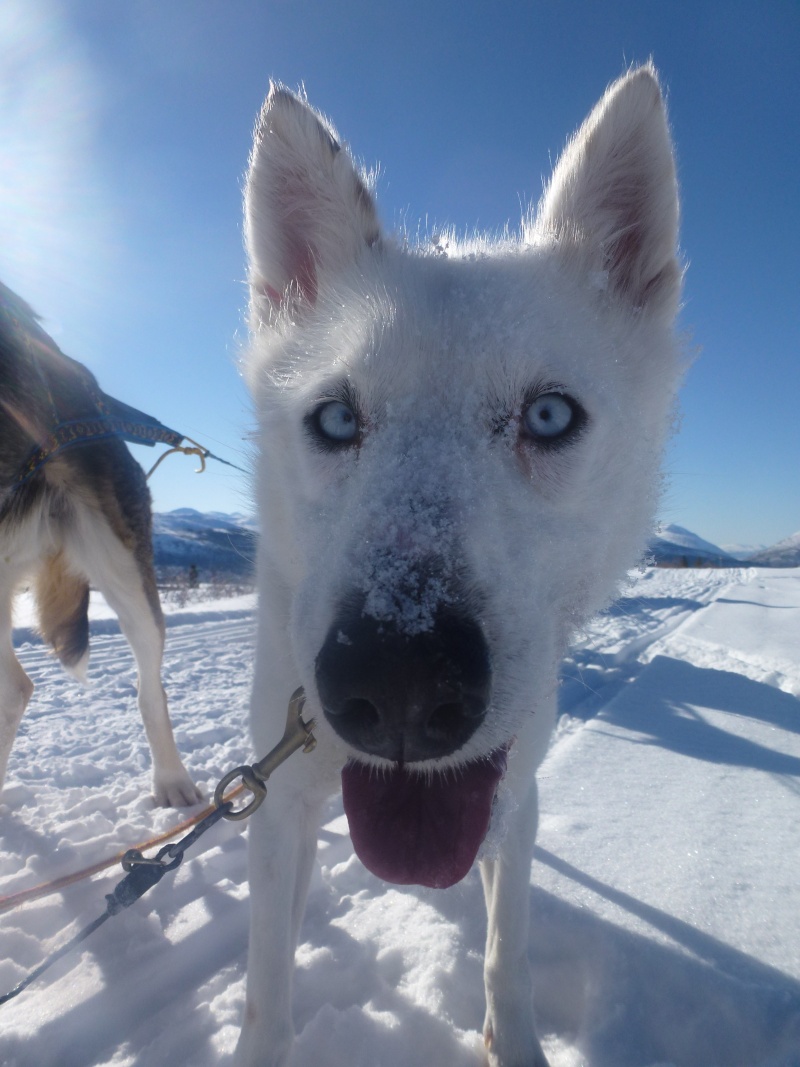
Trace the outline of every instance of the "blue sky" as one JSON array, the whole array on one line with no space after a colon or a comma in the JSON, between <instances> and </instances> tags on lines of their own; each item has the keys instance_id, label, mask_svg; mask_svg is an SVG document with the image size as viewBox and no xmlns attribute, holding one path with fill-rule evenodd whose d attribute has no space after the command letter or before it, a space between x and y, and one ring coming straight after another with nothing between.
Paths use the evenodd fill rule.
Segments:
<instances>
[{"instance_id":1,"label":"blue sky","mask_svg":"<svg viewBox=\"0 0 800 1067\"><path fill-rule=\"evenodd\" d=\"M520 205L535 201L567 136L626 65L653 56L667 86L683 196L683 246L689 265L682 322L698 355L682 395L682 426L667 455L669 485L660 515L718 543L772 543L800 529L800 11L798 0L592 3L421 0L383 5L370 0L126 0L4 0L0 13L0 277L33 303L64 350L88 364L106 389L239 463L249 452L250 408L236 369L245 302L240 199L252 124L271 77L305 88L366 165L381 164L377 198L384 223L494 230L520 218ZM190 459L172 458L151 482L156 509L249 510L249 480L218 464L196 477Z\"/></svg>"}]
</instances>

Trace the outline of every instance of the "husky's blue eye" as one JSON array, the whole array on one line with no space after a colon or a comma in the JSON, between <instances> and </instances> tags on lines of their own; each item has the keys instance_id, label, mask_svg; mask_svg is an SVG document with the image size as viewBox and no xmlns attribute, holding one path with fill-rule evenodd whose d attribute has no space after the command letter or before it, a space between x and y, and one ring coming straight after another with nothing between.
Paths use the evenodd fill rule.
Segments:
<instances>
[{"instance_id":1,"label":"husky's blue eye","mask_svg":"<svg viewBox=\"0 0 800 1067\"><path fill-rule=\"evenodd\" d=\"M344 445L354 442L358 435L359 429L358 419L352 409L346 403L336 400L331 400L320 405L314 412L311 419L312 425L318 436L335 445Z\"/></svg>"},{"instance_id":2,"label":"husky's blue eye","mask_svg":"<svg viewBox=\"0 0 800 1067\"><path fill-rule=\"evenodd\" d=\"M566 395L555 392L548 392L535 397L522 412L522 429L527 436L543 442L554 441L561 438L569 432L576 429L581 421L582 410L578 404Z\"/></svg>"}]
</instances>

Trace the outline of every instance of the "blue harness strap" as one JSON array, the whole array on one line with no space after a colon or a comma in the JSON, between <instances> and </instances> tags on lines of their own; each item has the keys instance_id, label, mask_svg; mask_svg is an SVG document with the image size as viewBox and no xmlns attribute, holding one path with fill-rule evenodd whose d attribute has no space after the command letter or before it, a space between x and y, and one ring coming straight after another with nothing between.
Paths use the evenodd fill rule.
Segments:
<instances>
[{"instance_id":1,"label":"blue harness strap","mask_svg":"<svg viewBox=\"0 0 800 1067\"><path fill-rule=\"evenodd\" d=\"M239 470L243 469L191 441L194 448L180 449L181 443L190 439L160 422L155 418L102 392L90 371L81 364L65 355L41 326L38 317L26 302L0 282L0 324L13 336L27 358L31 373L39 380L45 405L50 408L49 427L46 433L42 433L16 475L11 487L18 488L26 483L48 462L70 448L93 443L114 437L129 443L151 446L161 444L200 456L204 466L204 458L211 458ZM74 408L68 414L60 404L52 373L44 368L55 364L68 374L70 369L79 383L81 399L78 418Z\"/></svg>"},{"instance_id":2,"label":"blue harness strap","mask_svg":"<svg viewBox=\"0 0 800 1067\"><path fill-rule=\"evenodd\" d=\"M108 403L109 412L92 419L76 419L62 422L55 426L41 445L34 449L18 473L15 483L18 487L25 483L43 466L53 458L71 447L116 437L131 443L153 446L160 443L175 447L184 440L184 435L165 426L152 417L102 394L102 399ZM124 409L126 414L124 418L111 413L115 408Z\"/></svg>"}]
</instances>

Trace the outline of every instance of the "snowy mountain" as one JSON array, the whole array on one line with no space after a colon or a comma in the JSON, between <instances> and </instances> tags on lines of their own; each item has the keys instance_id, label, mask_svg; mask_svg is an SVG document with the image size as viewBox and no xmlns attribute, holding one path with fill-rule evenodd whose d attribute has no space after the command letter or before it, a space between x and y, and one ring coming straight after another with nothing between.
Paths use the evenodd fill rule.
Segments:
<instances>
[{"instance_id":1,"label":"snowy mountain","mask_svg":"<svg viewBox=\"0 0 800 1067\"><path fill-rule=\"evenodd\" d=\"M183 508L166 513L158 513L153 516L153 536L155 563L159 570L188 569L192 564L197 568L199 580L203 581L213 574L223 574L240 576L251 575L254 569L256 533L255 521L239 514L201 513L191 508Z\"/></svg>"},{"instance_id":2,"label":"snowy mountain","mask_svg":"<svg viewBox=\"0 0 800 1067\"><path fill-rule=\"evenodd\" d=\"M171 572L187 570L193 563L198 570L199 581L203 581L212 575L251 576L254 570L256 531L255 521L241 514L202 513L190 508L184 508L154 515L154 550L157 569ZM662 525L649 544L647 556L654 558L657 566L680 567L727 567L739 565L742 560L676 524ZM753 559L761 565L799 565L800 557L796 563L772 564L762 553ZM793 541L796 559L799 552L800 534L769 551L779 549Z\"/></svg>"},{"instance_id":3,"label":"snowy mountain","mask_svg":"<svg viewBox=\"0 0 800 1067\"><path fill-rule=\"evenodd\" d=\"M153 518L155 563L161 572L186 571L193 564L197 568L199 580L203 581L215 574L250 578L254 570L256 531L256 521L241 514L202 513L190 508L182 508L170 512L155 514ZM739 554L722 548L675 524L663 524L648 545L647 558L653 558L658 567L735 567L745 561L756 566L800 566L800 532L769 548Z\"/></svg>"},{"instance_id":4,"label":"snowy mountain","mask_svg":"<svg viewBox=\"0 0 800 1067\"><path fill-rule=\"evenodd\" d=\"M798 532L770 547L758 552L749 558L749 562L755 565L762 566L785 567L800 567L800 530Z\"/></svg>"},{"instance_id":5,"label":"snowy mountain","mask_svg":"<svg viewBox=\"0 0 800 1067\"><path fill-rule=\"evenodd\" d=\"M663 524L648 545L648 557L652 556L658 566L681 567L730 567L739 565L741 560L727 553L718 546L706 541L682 527L672 524Z\"/></svg>"},{"instance_id":6,"label":"snowy mountain","mask_svg":"<svg viewBox=\"0 0 800 1067\"><path fill-rule=\"evenodd\" d=\"M755 544L734 542L736 543L725 543L720 546L726 554L735 557L737 560L746 561L750 560L753 556L767 548L767 544L761 543Z\"/></svg>"}]
</instances>

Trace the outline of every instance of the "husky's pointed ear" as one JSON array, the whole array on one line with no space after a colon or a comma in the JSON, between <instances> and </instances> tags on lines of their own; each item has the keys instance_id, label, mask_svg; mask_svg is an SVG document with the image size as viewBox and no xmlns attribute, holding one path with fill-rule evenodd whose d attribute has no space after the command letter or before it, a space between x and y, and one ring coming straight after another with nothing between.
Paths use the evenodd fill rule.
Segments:
<instances>
[{"instance_id":1,"label":"husky's pointed ear","mask_svg":"<svg viewBox=\"0 0 800 1067\"><path fill-rule=\"evenodd\" d=\"M335 273L351 264L365 247L373 245L381 236L374 203L347 150L342 148L331 126L297 95L273 83L258 120L245 191L245 237L248 254L251 301L255 311L265 301L275 307L285 302L315 304L322 275Z\"/></svg>"},{"instance_id":2,"label":"husky's pointed ear","mask_svg":"<svg viewBox=\"0 0 800 1067\"><path fill-rule=\"evenodd\" d=\"M663 99L655 69L649 63L628 73L611 85L562 154L541 203L535 229L537 237L552 236L574 253L578 247L593 269L604 272L609 290L630 304L675 314L680 291L682 272L677 253L679 207L674 159Z\"/></svg>"}]
</instances>

